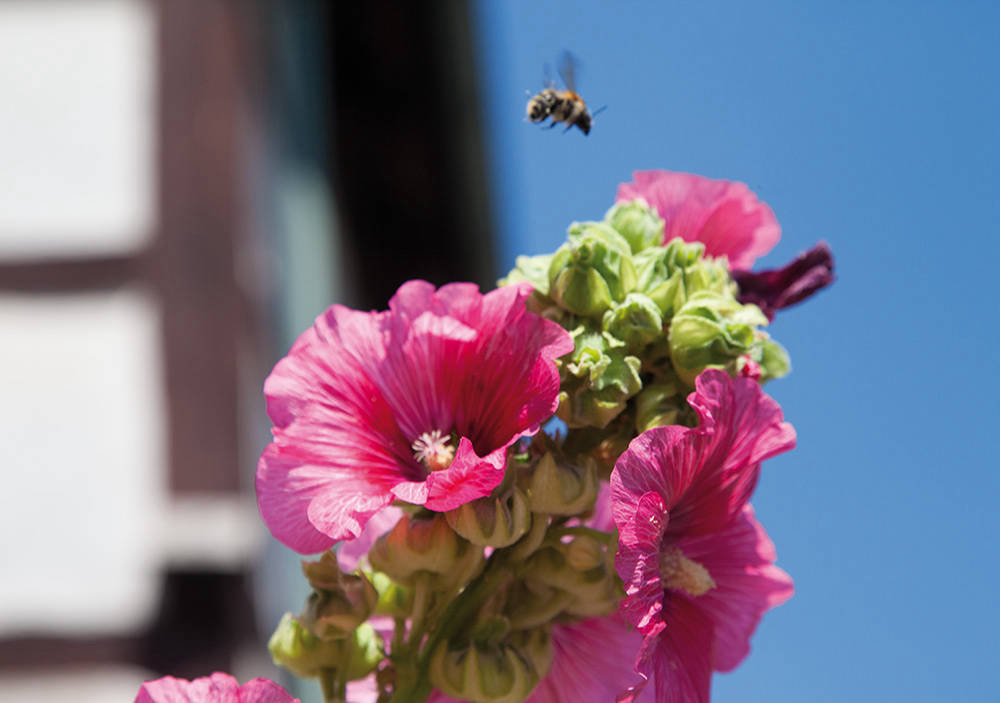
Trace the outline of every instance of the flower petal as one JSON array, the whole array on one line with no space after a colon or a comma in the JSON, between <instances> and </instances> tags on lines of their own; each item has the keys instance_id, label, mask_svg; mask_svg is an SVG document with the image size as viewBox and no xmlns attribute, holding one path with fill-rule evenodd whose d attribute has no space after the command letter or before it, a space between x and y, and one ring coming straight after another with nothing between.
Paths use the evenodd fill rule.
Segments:
<instances>
[{"instance_id":1,"label":"flower petal","mask_svg":"<svg viewBox=\"0 0 1000 703\"><path fill-rule=\"evenodd\" d=\"M759 522L755 519L752 507L748 504L727 529L707 535L680 540L677 544L684 554L707 568L717 586L692 601L712 622L715 635L713 647L713 669L720 671L730 671L744 659L750 650L749 639L766 611L784 602L794 594L792 579L782 570L774 565L776 555L773 544Z\"/></svg>"},{"instance_id":2,"label":"flower petal","mask_svg":"<svg viewBox=\"0 0 1000 703\"><path fill-rule=\"evenodd\" d=\"M710 179L692 174L655 170L633 173L634 183L619 184L617 196L619 202L641 197L663 217L666 223L665 242L676 237L705 244L707 254L714 256L727 256L731 268L749 269L755 259L769 252L780 238L780 228L771 209L757 198L744 183Z\"/></svg>"},{"instance_id":3,"label":"flower petal","mask_svg":"<svg viewBox=\"0 0 1000 703\"><path fill-rule=\"evenodd\" d=\"M802 253L793 260L781 268L754 272L746 270L733 270L732 275L739 288L739 299L741 303L755 303L772 321L777 310L792 306L811 296L834 281L834 262L832 252L826 242L821 242L810 250Z\"/></svg>"},{"instance_id":4,"label":"flower petal","mask_svg":"<svg viewBox=\"0 0 1000 703\"><path fill-rule=\"evenodd\" d=\"M146 682L142 685L134 703L299 703L288 692L272 681L262 678L253 679L240 688L237 680L228 674L217 672L209 676L189 681L168 676L155 680Z\"/></svg>"}]
</instances>

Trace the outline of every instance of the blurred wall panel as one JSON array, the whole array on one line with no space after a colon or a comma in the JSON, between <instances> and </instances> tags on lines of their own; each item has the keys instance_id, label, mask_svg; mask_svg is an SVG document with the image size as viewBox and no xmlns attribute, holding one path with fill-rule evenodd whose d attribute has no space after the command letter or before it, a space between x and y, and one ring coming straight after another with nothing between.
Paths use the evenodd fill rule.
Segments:
<instances>
[{"instance_id":1,"label":"blurred wall panel","mask_svg":"<svg viewBox=\"0 0 1000 703\"><path fill-rule=\"evenodd\" d=\"M0 325L5 341L0 347L0 386L3 390L0 418L4 441L0 443L0 464L5 470L5 487L0 496L0 560L5 575L0 580L0 636L25 631L71 634L129 631L150 620L158 603L165 468L164 440L165 400L160 378L161 344L155 302L140 290L122 290L73 296L0 296Z\"/></svg>"},{"instance_id":2,"label":"blurred wall panel","mask_svg":"<svg viewBox=\"0 0 1000 703\"><path fill-rule=\"evenodd\" d=\"M155 66L154 17L149 4L140 0L10 0L0 3L0 257L103 255L133 251L148 243L153 235L155 191Z\"/></svg>"}]
</instances>

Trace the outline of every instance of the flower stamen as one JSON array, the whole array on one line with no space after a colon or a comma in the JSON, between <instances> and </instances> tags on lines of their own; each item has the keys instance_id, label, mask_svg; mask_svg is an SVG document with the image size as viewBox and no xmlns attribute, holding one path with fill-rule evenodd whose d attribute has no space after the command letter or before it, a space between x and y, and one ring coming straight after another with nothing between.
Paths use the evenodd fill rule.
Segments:
<instances>
[{"instance_id":1,"label":"flower stamen","mask_svg":"<svg viewBox=\"0 0 1000 703\"><path fill-rule=\"evenodd\" d=\"M422 433L412 444L415 459L420 462L431 472L448 468L455 457L455 449L451 443L451 437L440 430Z\"/></svg>"},{"instance_id":2,"label":"flower stamen","mask_svg":"<svg viewBox=\"0 0 1000 703\"><path fill-rule=\"evenodd\" d=\"M661 576L661 582L664 588L681 591L691 596L700 596L716 586L707 569L699 563L684 556L680 549L675 547L671 547L661 552L659 560L659 569Z\"/></svg>"}]
</instances>

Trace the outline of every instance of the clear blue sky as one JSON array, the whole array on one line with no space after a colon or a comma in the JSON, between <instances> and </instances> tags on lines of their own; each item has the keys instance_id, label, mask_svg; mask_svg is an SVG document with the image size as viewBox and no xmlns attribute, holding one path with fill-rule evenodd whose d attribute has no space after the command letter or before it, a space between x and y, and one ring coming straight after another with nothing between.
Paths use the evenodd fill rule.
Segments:
<instances>
[{"instance_id":1,"label":"clear blue sky","mask_svg":"<svg viewBox=\"0 0 1000 703\"><path fill-rule=\"evenodd\" d=\"M802 306L781 313L770 330L792 353L793 373L768 387L800 434L798 449L767 464L753 504L778 547L779 563L796 579L797 595L764 618L750 657L735 674L715 677L715 702L1000 701L998 562L1000 467L996 449L1000 419L996 280L1000 143L1000 4L989 2L635 2L480 0L478 7L495 202L502 236L499 260L506 271L517 254L545 253L556 249L570 220L599 218L612 201L616 185L637 169L664 168L744 181L774 209L783 228L782 242L759 266L774 267L823 238L833 245L839 282ZM555 65L562 49L572 50L582 62L577 86L592 108L607 104L588 137L523 123L525 92L541 88L544 64Z\"/></svg>"}]
</instances>

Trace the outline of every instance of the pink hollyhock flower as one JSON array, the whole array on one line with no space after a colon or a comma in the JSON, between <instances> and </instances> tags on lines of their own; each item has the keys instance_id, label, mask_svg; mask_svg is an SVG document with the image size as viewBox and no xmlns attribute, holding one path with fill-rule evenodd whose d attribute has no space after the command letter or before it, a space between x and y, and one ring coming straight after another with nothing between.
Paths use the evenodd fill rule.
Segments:
<instances>
[{"instance_id":1,"label":"pink hollyhock flower","mask_svg":"<svg viewBox=\"0 0 1000 703\"><path fill-rule=\"evenodd\" d=\"M795 445L794 429L783 421L780 407L749 378L730 379L723 371L707 370L698 376L695 392L687 400L699 413L701 425L694 429L676 426L654 428L637 437L620 457L611 476L612 508L620 536L616 567L627 589L620 611L643 634L643 644L635 665L644 680L653 677L658 700L674 703L708 702L712 670L729 671L749 652L749 638L764 612L792 596L791 579L774 565L775 550L746 502L757 480L760 462ZM643 682L623 698L630 701L645 687Z\"/></svg>"},{"instance_id":2,"label":"pink hollyhock flower","mask_svg":"<svg viewBox=\"0 0 1000 703\"><path fill-rule=\"evenodd\" d=\"M357 538L373 515L396 499L444 512L488 493L503 479L507 448L521 437L531 435L556 409L559 377L554 360L573 349L571 338L559 325L526 311L524 302L531 285L507 286L481 296L474 284L449 284L437 290L428 282L412 281L401 286L385 311L364 313L334 305L297 339L287 356L278 363L263 387L275 437L259 459L256 481L258 504L264 521L278 540L301 553L318 553L338 541Z\"/></svg>"},{"instance_id":3,"label":"pink hollyhock flower","mask_svg":"<svg viewBox=\"0 0 1000 703\"><path fill-rule=\"evenodd\" d=\"M665 243L678 236L689 242L697 241L704 243L707 255L728 257L732 269L749 269L756 258L769 252L780 238L780 227L771 209L757 198L744 183L710 179L698 175L660 170L633 172L634 183L619 184L616 198L618 202L642 198L665 220Z\"/></svg>"},{"instance_id":4,"label":"pink hollyhock flower","mask_svg":"<svg viewBox=\"0 0 1000 703\"><path fill-rule=\"evenodd\" d=\"M155 680L145 682L140 689L134 703L299 703L299 699L295 699L282 687L267 678L256 678L249 681L241 687L235 678L225 673L217 672L209 676L189 681L168 676Z\"/></svg>"},{"instance_id":5,"label":"pink hollyhock flower","mask_svg":"<svg viewBox=\"0 0 1000 703\"><path fill-rule=\"evenodd\" d=\"M811 296L834 281L834 262L832 252L826 242L821 242L810 250L801 254L783 267L757 272L734 270L732 275L739 288L740 293L739 302L756 304L772 321L777 310L789 307L802 301Z\"/></svg>"}]
</instances>

